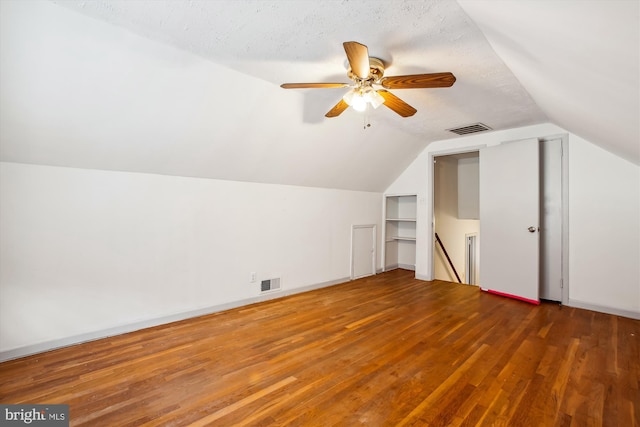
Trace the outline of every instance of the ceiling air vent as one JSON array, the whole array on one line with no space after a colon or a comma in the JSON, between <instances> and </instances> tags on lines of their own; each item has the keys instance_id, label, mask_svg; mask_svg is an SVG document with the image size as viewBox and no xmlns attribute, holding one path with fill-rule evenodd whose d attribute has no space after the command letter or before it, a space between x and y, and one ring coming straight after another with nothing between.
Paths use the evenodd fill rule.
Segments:
<instances>
[{"instance_id":1,"label":"ceiling air vent","mask_svg":"<svg viewBox=\"0 0 640 427\"><path fill-rule=\"evenodd\" d=\"M492 130L491 128L481 123L477 123L457 128L447 129L449 131L455 133L459 135L464 135L481 132L485 131Z\"/></svg>"}]
</instances>

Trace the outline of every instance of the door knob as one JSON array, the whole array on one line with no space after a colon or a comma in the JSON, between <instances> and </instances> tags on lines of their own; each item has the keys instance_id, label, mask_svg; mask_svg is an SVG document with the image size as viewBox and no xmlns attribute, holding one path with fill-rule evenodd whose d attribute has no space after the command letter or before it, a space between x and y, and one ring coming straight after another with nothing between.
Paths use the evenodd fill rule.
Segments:
<instances>
[{"instance_id":1,"label":"door knob","mask_svg":"<svg viewBox=\"0 0 640 427\"><path fill-rule=\"evenodd\" d=\"M528 226L528 230L530 233L534 233L536 231L536 227L530 226L529 228Z\"/></svg>"}]
</instances>

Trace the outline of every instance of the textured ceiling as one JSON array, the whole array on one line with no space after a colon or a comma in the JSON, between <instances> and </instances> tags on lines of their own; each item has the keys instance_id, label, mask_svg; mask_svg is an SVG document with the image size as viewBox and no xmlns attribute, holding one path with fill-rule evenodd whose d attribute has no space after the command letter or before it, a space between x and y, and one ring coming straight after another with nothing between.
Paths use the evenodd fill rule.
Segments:
<instances>
[{"instance_id":1,"label":"textured ceiling","mask_svg":"<svg viewBox=\"0 0 640 427\"><path fill-rule=\"evenodd\" d=\"M7 0L0 2L0 158L6 161L336 188L383 191L429 142L457 137L445 129L481 122L497 130L545 122L550 116L574 125L574 118L557 113L567 103L565 99L543 110L538 105L549 103L533 79L536 99L497 55L478 26L455 0L407 1L273 1L29 1ZM451 71L458 79L452 88L395 90L395 94L419 110L414 117L402 118L383 106L369 114L372 127L363 130L363 116L350 110L331 120L323 116L341 97L345 89L285 90L278 87L283 82L347 81L342 41L355 40L369 46L369 53L387 62L386 76ZM572 78L577 69L559 70L545 63L531 69L548 80ZM491 26L493 13L502 9L489 1L484 14L469 6L469 12L482 18L483 29ZM561 36L566 29L556 28L556 44L544 47L562 53L574 47ZM635 160L628 133L619 146L603 146ZM522 42L530 49L542 48L525 25ZM564 126L571 132L587 137L593 134ZM539 3L537 10L559 2ZM630 95L619 94L624 106ZM579 5L570 10L580 13Z\"/></svg>"},{"instance_id":2,"label":"textured ceiling","mask_svg":"<svg viewBox=\"0 0 640 427\"><path fill-rule=\"evenodd\" d=\"M452 89L402 90L396 93L418 109L419 116L409 120L398 117L386 110L375 119L429 141L452 137L443 130L475 121L481 111L493 129L499 129L544 121L545 116L510 71L495 54L476 25L470 20L455 1L447 0L410 1L332 0L311 1L271 0L235 1L156 1L107 0L103 1L56 1L61 5L125 28L144 36L197 54L214 62L277 85L286 82L350 81L346 78L344 41L355 40L367 45L371 56L378 57L388 64L385 75L398 75L450 71L456 75L457 81ZM311 123L325 120L324 115L340 98L344 90L306 91L314 110L303 117ZM284 92L280 101L285 102L296 95Z\"/></svg>"}]
</instances>

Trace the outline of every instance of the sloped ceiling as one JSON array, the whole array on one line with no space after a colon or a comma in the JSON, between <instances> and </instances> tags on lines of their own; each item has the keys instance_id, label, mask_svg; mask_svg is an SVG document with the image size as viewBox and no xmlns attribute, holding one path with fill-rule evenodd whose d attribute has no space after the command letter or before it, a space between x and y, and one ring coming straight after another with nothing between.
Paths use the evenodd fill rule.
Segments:
<instances>
[{"instance_id":1,"label":"sloped ceiling","mask_svg":"<svg viewBox=\"0 0 640 427\"><path fill-rule=\"evenodd\" d=\"M638 163L638 112L637 39L606 38L618 23L598 21L597 10L587 8L588 17L600 23L602 49L612 48L636 52L616 61L610 68L627 73L606 98L584 73L592 51L586 46L576 54L575 41L565 26L544 28L554 43L543 43L533 24L506 28L523 49L548 49L552 53L528 53L559 60L569 51L571 61L554 66L536 62L537 69L514 55L496 56L508 39L495 36L509 13L531 12L525 8L501 14L502 6L489 1L485 11L451 0L411 1L153 1L31 1L7 0L0 3L0 159L5 161L370 191L383 191L430 142L457 137L445 129L480 122L498 130L550 121ZM371 127L365 128L364 116L349 109L337 118L328 119L323 116L341 97L345 89L311 90L284 90L278 86L284 82L347 81L342 41L355 40L367 45L371 54L387 62L386 76L449 71L458 77L453 88L398 90L394 93L419 110L412 118L401 118L384 106L368 114ZM605 109L609 113L626 110L624 118L636 114L635 125L590 118ZM619 2L619 12L635 13L636 19L622 22L638 34L637 2ZM540 13L559 2L535 2L528 7ZM560 93L544 92L544 86L550 83L565 90ZM579 17L586 8L574 3L570 10ZM529 80L523 68L539 76ZM484 34L468 14L476 16ZM585 103L584 92L595 94ZM527 22L525 15L513 18Z\"/></svg>"},{"instance_id":2,"label":"sloped ceiling","mask_svg":"<svg viewBox=\"0 0 640 427\"><path fill-rule=\"evenodd\" d=\"M552 122L636 164L640 164L640 2L636 0L607 1L566 0L550 2L535 0L459 0L461 5L483 32L497 53Z\"/></svg>"}]
</instances>

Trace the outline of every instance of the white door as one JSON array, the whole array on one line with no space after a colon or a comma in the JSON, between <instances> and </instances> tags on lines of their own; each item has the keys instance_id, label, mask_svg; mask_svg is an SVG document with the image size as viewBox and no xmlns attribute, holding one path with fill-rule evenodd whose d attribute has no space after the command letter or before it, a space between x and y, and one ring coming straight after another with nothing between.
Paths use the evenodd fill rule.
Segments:
<instances>
[{"instance_id":1,"label":"white door","mask_svg":"<svg viewBox=\"0 0 640 427\"><path fill-rule=\"evenodd\" d=\"M352 225L351 278L354 279L367 276L374 275L376 271L375 267L376 257L376 225Z\"/></svg>"},{"instance_id":2,"label":"white door","mask_svg":"<svg viewBox=\"0 0 640 427\"><path fill-rule=\"evenodd\" d=\"M539 143L537 139L531 139L480 149L480 237L480 286L484 290L534 303L539 303L539 170Z\"/></svg>"},{"instance_id":3,"label":"white door","mask_svg":"<svg viewBox=\"0 0 640 427\"><path fill-rule=\"evenodd\" d=\"M553 301L562 301L562 144L561 139L541 141L542 167L542 203L540 241L541 249L540 270L541 274L540 293L540 298Z\"/></svg>"}]
</instances>

